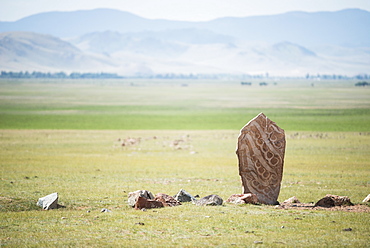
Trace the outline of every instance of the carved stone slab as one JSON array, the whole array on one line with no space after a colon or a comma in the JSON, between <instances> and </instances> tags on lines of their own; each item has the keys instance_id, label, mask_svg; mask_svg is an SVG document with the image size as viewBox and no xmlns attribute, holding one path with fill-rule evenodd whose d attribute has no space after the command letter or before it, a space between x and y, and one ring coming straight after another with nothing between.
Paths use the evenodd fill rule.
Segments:
<instances>
[{"instance_id":1,"label":"carved stone slab","mask_svg":"<svg viewBox=\"0 0 370 248\"><path fill-rule=\"evenodd\" d=\"M258 201L263 204L267 204L271 205L276 204L280 190L280 186L282 177L286 142L284 130L279 127L262 113L261 113L246 124L241 130L238 139L237 151L236 151L239 162L239 172L242 181L244 194L251 193L257 195Z\"/></svg>"}]
</instances>

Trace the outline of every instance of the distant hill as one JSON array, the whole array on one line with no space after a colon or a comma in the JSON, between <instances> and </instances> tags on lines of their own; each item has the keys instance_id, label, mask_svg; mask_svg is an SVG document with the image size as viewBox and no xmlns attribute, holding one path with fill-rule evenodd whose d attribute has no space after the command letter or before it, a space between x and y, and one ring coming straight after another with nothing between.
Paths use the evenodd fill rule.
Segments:
<instances>
[{"instance_id":1,"label":"distant hill","mask_svg":"<svg viewBox=\"0 0 370 248\"><path fill-rule=\"evenodd\" d=\"M158 31L185 29L199 29L212 31L217 34L230 36L242 40L274 43L285 41L296 43L309 48L313 46L322 45L361 46L370 46L370 12L358 9L349 9L333 12L316 12L312 13L302 12L289 12L284 14L265 16L257 16L236 18L236 17L221 18L205 22L192 22L161 20L153 20L140 17L127 12L109 9L97 9L69 12L50 12L33 15L14 22L0 22L0 32L19 31L27 31L53 35L62 38L68 38L80 36L87 33L107 31L116 31L120 33Z\"/></svg>"},{"instance_id":2,"label":"distant hill","mask_svg":"<svg viewBox=\"0 0 370 248\"><path fill-rule=\"evenodd\" d=\"M223 18L200 24L201 27L221 34L233 36L243 40L262 41L272 43L287 41L299 44L309 48L319 45L359 46L370 46L370 12L358 9L347 9L342 11L330 12L316 12L312 13L302 12L289 12L284 14L265 16L260 16L240 18Z\"/></svg>"},{"instance_id":3,"label":"distant hill","mask_svg":"<svg viewBox=\"0 0 370 248\"><path fill-rule=\"evenodd\" d=\"M113 64L111 61L101 57L88 55L71 44L58 38L49 35L45 35L28 32L7 32L5 33L0 33L0 69L5 70L18 71L23 70L34 71L32 70L45 71L83 71L96 70L97 67L106 68L111 68Z\"/></svg>"},{"instance_id":4,"label":"distant hill","mask_svg":"<svg viewBox=\"0 0 370 248\"><path fill-rule=\"evenodd\" d=\"M15 22L0 22L0 42L0 70L28 70L53 71L110 72L122 75L149 75L159 73L202 73L217 74L221 73L242 74L265 74L285 76L301 76L307 74L330 74L353 75L370 72L370 12L357 9L349 9L341 11L308 13L304 12L291 12L278 15L237 18L221 18L206 22L189 22L147 19L122 11L107 9L66 12L48 12L30 16Z\"/></svg>"}]
</instances>

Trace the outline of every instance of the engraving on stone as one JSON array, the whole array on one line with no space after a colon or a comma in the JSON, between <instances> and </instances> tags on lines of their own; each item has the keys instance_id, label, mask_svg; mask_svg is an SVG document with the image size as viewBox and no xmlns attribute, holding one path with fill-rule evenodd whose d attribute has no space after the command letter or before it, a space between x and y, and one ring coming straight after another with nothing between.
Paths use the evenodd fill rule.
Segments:
<instances>
[{"instance_id":1,"label":"engraving on stone","mask_svg":"<svg viewBox=\"0 0 370 248\"><path fill-rule=\"evenodd\" d=\"M277 200L279 195L283 169L286 142L284 130L279 127L262 113L261 113L246 124L241 130L238 139L237 149L236 153L239 161L239 172L242 181L244 194L251 193L257 195L258 201L263 204L268 204L270 205L277 204Z\"/></svg>"}]
</instances>

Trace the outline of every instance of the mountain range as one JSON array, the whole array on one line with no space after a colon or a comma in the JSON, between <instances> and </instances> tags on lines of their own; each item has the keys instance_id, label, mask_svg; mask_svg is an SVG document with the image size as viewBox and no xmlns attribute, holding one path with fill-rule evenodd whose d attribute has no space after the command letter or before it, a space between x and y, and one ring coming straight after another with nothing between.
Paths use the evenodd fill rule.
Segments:
<instances>
[{"instance_id":1,"label":"mountain range","mask_svg":"<svg viewBox=\"0 0 370 248\"><path fill-rule=\"evenodd\" d=\"M273 75L290 76L321 73L332 74L351 75L370 72L370 12L358 9L349 9L333 12L290 12L278 15L237 18L233 17L221 18L205 22L192 22L146 19L127 12L109 9L64 12L50 12L33 15L14 22L0 22L0 70L16 70L113 72L123 75L146 75L162 73L204 73L259 74L268 72Z\"/></svg>"}]
</instances>

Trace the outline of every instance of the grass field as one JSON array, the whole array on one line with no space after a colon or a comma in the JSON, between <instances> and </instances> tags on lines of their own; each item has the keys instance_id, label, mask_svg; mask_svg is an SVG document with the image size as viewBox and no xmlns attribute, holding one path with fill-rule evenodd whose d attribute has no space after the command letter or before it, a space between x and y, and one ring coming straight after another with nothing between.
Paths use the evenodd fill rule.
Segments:
<instances>
[{"instance_id":1,"label":"grass field","mask_svg":"<svg viewBox=\"0 0 370 248\"><path fill-rule=\"evenodd\" d=\"M238 206L229 204L219 207L198 207L189 203L178 207L139 211L129 208L126 202L128 192L142 189L174 195L182 188L195 195L219 194L225 201L231 194L242 192L235 152L238 130L261 111L287 131L287 143L283 180L279 202L296 195L302 202L314 202L328 194L348 195L353 203L359 204L370 192L370 89L354 87L352 81L323 81L311 86L312 81L277 81L276 85L271 81L267 87L258 87L256 81L250 88L233 81L155 81L133 80L83 81L46 81L0 81L0 245L7 247L58 247L62 246L87 247L211 247L251 247L255 246L276 247L347 247L368 247L370 239L370 212L356 212L317 210L277 209L273 206L255 205ZM53 192L59 192L59 202L67 208L42 212L36 205L37 199ZM118 139L140 138L140 144L122 147ZM178 147L173 145L173 140L183 140ZM100 213L101 208L111 209L111 213ZM349 227L353 231L343 231Z\"/></svg>"}]
</instances>

